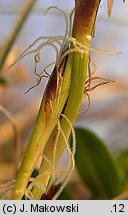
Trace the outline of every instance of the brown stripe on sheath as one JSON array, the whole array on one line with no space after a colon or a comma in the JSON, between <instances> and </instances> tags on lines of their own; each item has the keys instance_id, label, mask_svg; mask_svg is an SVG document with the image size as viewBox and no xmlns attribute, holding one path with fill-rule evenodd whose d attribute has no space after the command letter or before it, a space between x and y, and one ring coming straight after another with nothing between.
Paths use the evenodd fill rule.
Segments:
<instances>
[{"instance_id":1,"label":"brown stripe on sheath","mask_svg":"<svg viewBox=\"0 0 128 216\"><path fill-rule=\"evenodd\" d=\"M45 116L47 120L48 120L50 116L52 113L52 109L56 102L57 102L57 98L62 84L63 75L65 66L67 61L67 55L60 63L58 68L55 66L53 71L46 88L44 95L44 106ZM62 56L64 53L67 49L66 50L62 52ZM63 70L60 69L64 68L63 69Z\"/></svg>"},{"instance_id":2,"label":"brown stripe on sheath","mask_svg":"<svg viewBox=\"0 0 128 216\"><path fill-rule=\"evenodd\" d=\"M51 76L47 85L46 90L44 96L44 110L46 119L48 120L49 118L52 113L53 106L55 105L57 98L61 85L62 78L59 72L56 67L55 67Z\"/></svg>"}]
</instances>

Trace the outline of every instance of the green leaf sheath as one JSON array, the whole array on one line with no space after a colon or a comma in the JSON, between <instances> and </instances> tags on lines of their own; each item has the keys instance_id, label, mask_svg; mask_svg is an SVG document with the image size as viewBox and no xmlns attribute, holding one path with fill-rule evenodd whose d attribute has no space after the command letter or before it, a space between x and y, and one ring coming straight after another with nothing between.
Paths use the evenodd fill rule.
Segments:
<instances>
[{"instance_id":1,"label":"green leaf sheath","mask_svg":"<svg viewBox=\"0 0 128 216\"><path fill-rule=\"evenodd\" d=\"M71 130L71 128L64 117L60 114L64 114L73 125L76 118L83 96L89 57L89 49L86 53L82 54L78 52L70 53L65 64L67 65L59 69L63 71L56 74L57 71L55 70L51 78L45 91L43 99L40 108L33 132L26 150L22 164L17 177L15 187L13 193L13 199L22 199L30 177L33 170L40 156L44 153L48 159L51 164L53 159L54 142L55 144L54 131L56 137L56 126L59 119L60 121L61 127L66 138L68 140ZM77 0L76 3L75 15L74 26L74 32L73 36L79 41L85 45L89 46L91 42L91 35L95 21L97 12L101 0ZM39 182L43 185L47 187L48 182L52 174L47 162L44 159L39 171L39 174L42 174L46 172L50 174L46 177L42 177ZM58 142L58 147L56 153L56 162L58 161L62 154L65 148L64 138L60 134ZM41 195L41 191L35 187L33 190L34 199L40 199Z\"/></svg>"},{"instance_id":2,"label":"green leaf sheath","mask_svg":"<svg viewBox=\"0 0 128 216\"><path fill-rule=\"evenodd\" d=\"M80 107L84 92L85 83L86 75L88 64L88 54L84 54L82 57L80 53L73 53L73 62L72 75L70 92L66 107L63 114L67 117L71 124L73 125L78 113ZM66 119L63 117L61 121L61 127L67 139L68 140L71 130L71 128ZM58 155L58 159L59 159L63 152L65 147L65 144L63 139L61 135L61 137L58 143L63 143L63 148L62 145L60 145L58 146L56 155Z\"/></svg>"},{"instance_id":3,"label":"green leaf sheath","mask_svg":"<svg viewBox=\"0 0 128 216\"><path fill-rule=\"evenodd\" d=\"M73 65L71 75L71 83L69 95L68 99L66 103L65 109L63 110L63 114L67 117L71 124L73 125L74 122L78 113L79 108L83 97L86 77L87 69L88 68L89 50L87 53L82 55L78 52L72 53L73 59ZM73 34L77 40L88 46L90 45L91 40L87 40L90 39L91 33L93 31L93 27L95 22L97 12L100 1L92 1L92 5L91 6L89 1L87 1L87 6L85 2L86 1L77 1L76 8ZM45 172L49 172L49 176L44 176L42 180L38 181L41 185L46 187L50 178L52 172L51 168L46 161L43 161L41 167L39 171L40 174ZM55 130L44 152L44 153L52 164L53 158L54 145L51 144L55 141L53 141L53 137L57 134L57 130ZM62 135L59 136L57 151L56 152L56 163L60 158L65 148L65 144L64 139ZM67 121L64 117L62 117L60 123L61 123L61 127L64 133L67 140L68 140L71 130L71 128ZM35 187L33 191L33 192L35 199L40 199L41 195L41 192L38 187ZM84 13L83 10L83 6L84 8ZM86 13L88 17L86 17ZM89 7L88 5L89 2ZM90 13L88 12L91 11Z\"/></svg>"},{"instance_id":4,"label":"green leaf sheath","mask_svg":"<svg viewBox=\"0 0 128 216\"><path fill-rule=\"evenodd\" d=\"M16 181L15 186L13 193L13 199L22 199L23 194L24 196L25 189L27 185L32 172L35 167L38 160L41 155L42 155L44 147L48 140L58 120L58 117L62 111L63 108L66 100L67 100L69 90L71 73L72 61L72 56L70 55L67 62L65 69L65 74L64 72L63 80L60 92L55 104L54 105L51 116L47 120L45 116L44 99L46 95L44 95L37 118L31 137L26 149L26 151L24 155L23 161L20 168ZM49 82L52 82L52 78L51 81Z\"/></svg>"},{"instance_id":5,"label":"green leaf sheath","mask_svg":"<svg viewBox=\"0 0 128 216\"><path fill-rule=\"evenodd\" d=\"M72 74L73 72L74 76L72 76L70 92L69 97L66 104L65 110L63 114L68 118L71 123L72 124L73 124L76 118L81 102L82 101L85 84L86 73L88 64L88 55L83 55L83 57L80 56L82 55L78 53L74 53L70 55L74 56L73 57L73 63ZM51 176L51 172L52 172L51 168L48 164L47 161L43 161L42 165L39 171L40 174L45 172L49 172L49 177L48 175L43 177L42 180L39 181L41 185L42 185L46 187L49 180ZM62 135L59 136L57 151L56 149L56 164L62 155L65 148L65 143L64 139ZM55 142L53 140L54 134L56 135L56 131L53 135L53 136L50 141L49 146L48 144L44 152L44 153L47 157L47 158L52 164L53 158L54 145L51 143ZM60 123L61 124L61 128L63 131L67 140L68 140L71 130L71 128L67 121L63 116ZM35 200L36 199L40 199L41 195L41 192L38 187L35 188L33 192ZM79 89L78 87L79 85Z\"/></svg>"},{"instance_id":6,"label":"green leaf sheath","mask_svg":"<svg viewBox=\"0 0 128 216\"><path fill-rule=\"evenodd\" d=\"M83 97L85 84L86 76L88 66L89 50L87 53L82 55L78 52L76 52L72 54L73 58L73 65L71 75L71 83L69 95L68 99L66 103L65 109L63 110L63 114L67 117L71 124L73 124L76 118L81 102ZM93 0L91 1L80 0L80 1L76 0L76 6L74 24L73 36L79 41L86 45L90 46L91 41L90 38L95 22L97 11L99 7L100 1ZM44 153L52 164L53 159L53 155L54 147L52 144L53 142L53 138L57 133L57 131L54 131L53 135L49 141ZM58 141L58 147L56 153L56 162L59 160L65 148L65 144L64 139L61 134ZM67 121L64 117L62 117L61 122L61 127L64 133L67 140L68 140L71 130L71 128ZM52 171L50 167L45 160L44 162L43 160L41 167L39 171L40 174L46 171L50 173L52 172ZM40 199L41 193L41 191L37 187L33 190L34 196L36 199ZM49 173L49 177L43 177L42 181L39 181L42 186L46 186L51 175Z\"/></svg>"}]
</instances>

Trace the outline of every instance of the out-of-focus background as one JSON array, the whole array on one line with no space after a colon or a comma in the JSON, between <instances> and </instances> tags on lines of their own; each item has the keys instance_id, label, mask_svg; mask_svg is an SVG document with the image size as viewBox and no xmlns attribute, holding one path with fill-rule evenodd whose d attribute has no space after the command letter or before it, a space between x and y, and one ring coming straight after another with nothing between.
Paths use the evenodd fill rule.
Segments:
<instances>
[{"instance_id":1,"label":"out-of-focus background","mask_svg":"<svg viewBox=\"0 0 128 216\"><path fill-rule=\"evenodd\" d=\"M90 110L85 114L78 114L75 126L81 126L89 128L96 132L114 151L118 151L121 148L125 148L128 144L128 90L128 36L128 3L124 4L120 1L115 1L112 13L111 18L108 18L107 13L107 1L102 1L97 22L95 37L93 40L92 47L109 51L120 51L123 53L119 55L113 55L94 52L91 51L91 55L92 61L96 63L97 68L96 75L108 79L116 81L103 86L101 86L89 93L91 100ZM10 111L14 116L16 118L21 135L23 146L27 144L38 109L47 79L43 79L39 86L24 94L32 85L36 84L37 77L34 74L34 65L33 54L25 58L5 74L5 77L8 81L8 85L5 87L0 86L0 103ZM65 20L61 13L54 10L49 11L47 15L44 16L44 11L51 5L57 6L63 10L69 16L74 4L73 0L66 1L64 0L37 0L16 41L5 65L4 70L9 66L20 53L38 37L47 35L49 36L64 35L65 31ZM19 16L20 12L27 0L0 0L0 48L11 32ZM11 167L7 173L8 166L4 163L12 160L13 136L13 131L11 125L1 112L0 115L0 172L5 172L4 179L0 179L2 182L9 178L11 179L13 175L13 167ZM41 54L41 60L38 67L39 71L46 65L55 59L55 52L50 48L45 48ZM85 110L87 106L87 99L85 96L80 110Z\"/></svg>"}]
</instances>

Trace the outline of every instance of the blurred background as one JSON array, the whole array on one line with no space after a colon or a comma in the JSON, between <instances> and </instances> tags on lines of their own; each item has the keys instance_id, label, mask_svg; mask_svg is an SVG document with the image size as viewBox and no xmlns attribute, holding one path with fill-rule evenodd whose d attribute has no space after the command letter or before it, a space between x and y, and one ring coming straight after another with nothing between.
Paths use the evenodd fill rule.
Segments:
<instances>
[{"instance_id":1,"label":"blurred background","mask_svg":"<svg viewBox=\"0 0 128 216\"><path fill-rule=\"evenodd\" d=\"M94 52L91 51L91 58L97 67L96 75L108 79L116 81L103 86L101 86L90 92L91 103L89 111L85 114L79 114L74 125L90 128L95 132L112 148L114 152L119 151L120 148L124 148L128 146L128 92L128 81L127 83L128 75L128 20L127 15L128 7L128 3L122 5L122 1L115 1L111 17L108 19L107 10L107 0L106 1L102 1L97 22L95 36L92 43L92 47L99 49L110 51L120 51L123 53L119 55L112 55ZM66 0L37 0L31 12L25 22L15 42L3 68L3 73L5 78L9 82L4 86L0 85L0 103L13 114L17 121L18 127L21 134L21 141L25 147L28 141L38 110L43 92L48 80L43 78L39 86L24 94L30 87L36 84L37 77L34 74L34 56L30 55L21 60L21 61L6 73L4 72L15 59L21 53L38 37L47 35L49 36L64 35L65 31L65 20L61 13L54 10L49 11L47 15L44 16L44 11L51 5L57 6L63 10L69 16L74 4L74 0L64 1ZM13 130L10 124L1 112L0 115L0 172L6 173L0 177L0 181L11 179L14 174L14 168L12 164L8 170L8 165L4 162L9 162L13 160L13 145L14 141ZM21 11L27 1L25 0L0 0L0 48L5 43L19 17ZM50 48L45 48L41 54L41 60L38 66L38 70L45 66L55 59L55 52ZM88 100L85 96L81 107L81 111L86 110Z\"/></svg>"}]
</instances>

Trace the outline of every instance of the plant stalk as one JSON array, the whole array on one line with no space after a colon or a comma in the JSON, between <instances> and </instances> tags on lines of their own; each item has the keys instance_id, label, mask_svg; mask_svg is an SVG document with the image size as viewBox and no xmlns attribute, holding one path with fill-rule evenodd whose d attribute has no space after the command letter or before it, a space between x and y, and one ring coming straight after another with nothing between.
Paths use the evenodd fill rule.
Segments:
<instances>
[{"instance_id":1,"label":"plant stalk","mask_svg":"<svg viewBox=\"0 0 128 216\"><path fill-rule=\"evenodd\" d=\"M82 55L78 52L72 53L73 59L73 65L71 75L71 82L69 95L63 114L70 122L73 125L78 113L82 100L84 92L86 77L88 65L89 57L89 50L87 53ZM81 42L85 45L90 46L91 42L91 37L96 18L96 17L100 2L100 0L97 1L93 0L94 1L88 0L89 1L82 0L78 0L80 1L76 1L76 7L74 23L74 33L73 33L76 39ZM40 175L46 172L50 174L45 176L42 178L43 179L38 181L39 185L46 187L52 174L52 170L47 161L43 160L39 173ZM57 128L53 133L48 143L44 152L44 154L52 165L53 160L53 156L54 146L53 144L58 132ZM65 143L64 139L62 135L59 136L57 151L56 152L56 160L55 164L59 160L63 153L65 149ZM64 117L62 117L60 122L61 128L64 133L67 140L68 140L71 130L71 128L67 121ZM35 187L33 191L34 200L35 199L40 199L41 197L41 191L39 187Z\"/></svg>"},{"instance_id":2,"label":"plant stalk","mask_svg":"<svg viewBox=\"0 0 128 216\"><path fill-rule=\"evenodd\" d=\"M28 145L26 150L22 164L17 177L15 187L13 191L13 199L22 199L30 177L33 170L40 156L44 153L48 160L52 165L53 159L53 155L55 140L57 134L57 130L56 128L58 120L60 121L61 128L67 140L68 140L71 130L71 128L64 117L63 118L61 114L65 115L73 126L73 124L76 118L83 97L85 84L88 65L89 55L89 48L86 53L82 54L78 52L70 53L67 60L65 61L65 65L61 66L61 71L57 75L56 67L46 89L42 101L36 122ZM99 9L100 0L76 0L76 3L73 35L77 41L81 42L86 46L90 46L91 41L91 37L97 13L98 7ZM42 174L46 172L50 174L49 175L39 180L40 184L47 188L48 182L52 174L52 171L46 160L43 160L42 164L39 171L39 174ZM59 137L56 154L56 163L60 158L65 148L65 143L61 134ZM34 199L40 199L42 192L35 186L33 190Z\"/></svg>"},{"instance_id":3,"label":"plant stalk","mask_svg":"<svg viewBox=\"0 0 128 216\"><path fill-rule=\"evenodd\" d=\"M46 90L44 94L40 108L31 137L27 146L24 156L16 181L15 187L13 193L13 199L22 199L23 196L30 177L39 159L43 152L45 146L51 134L54 129L56 124L61 113L68 96L69 89L70 83L70 75L72 64L72 57L71 55L68 59L65 69L65 73L62 79L63 81L61 86L61 80L57 80L55 81L56 76L55 71L56 73L56 69L54 70L51 78L48 83ZM57 98L56 97L56 91L54 95L54 90L59 87L56 85L60 85L59 94ZM63 67L61 65L61 69L63 72Z\"/></svg>"}]
</instances>

